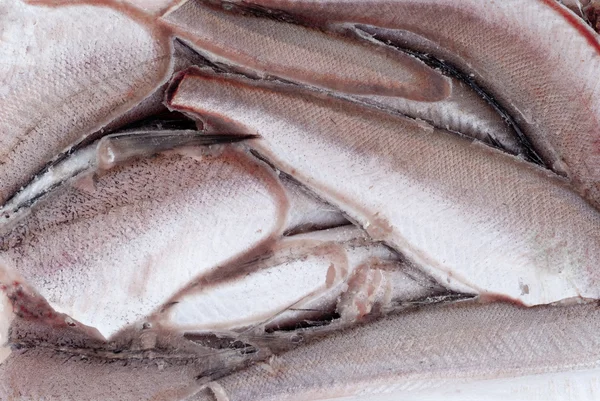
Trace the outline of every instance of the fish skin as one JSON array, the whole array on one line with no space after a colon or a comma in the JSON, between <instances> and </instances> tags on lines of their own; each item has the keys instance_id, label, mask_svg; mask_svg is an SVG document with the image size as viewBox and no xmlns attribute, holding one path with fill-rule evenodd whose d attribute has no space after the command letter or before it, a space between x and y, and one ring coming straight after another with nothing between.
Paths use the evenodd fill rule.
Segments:
<instances>
[{"instance_id":1,"label":"fish skin","mask_svg":"<svg viewBox=\"0 0 600 401\"><path fill-rule=\"evenodd\" d=\"M43 198L55 188L78 177L92 174L98 170L107 170L115 166L136 158L150 157L162 152L193 146L209 147L238 142L254 137L250 136L208 134L197 130L183 129L176 127L172 129L165 127L169 122L158 122L159 126L145 125L135 129L129 129L106 135L91 144L69 152L55 162L49 165L24 187L14 195L0 209L0 214L2 218L2 231L6 232L17 224L19 220L28 214L32 206Z\"/></svg>"},{"instance_id":2,"label":"fish skin","mask_svg":"<svg viewBox=\"0 0 600 401\"><path fill-rule=\"evenodd\" d=\"M599 111L600 88L596 78L600 65L600 44L597 36L583 21L554 0L509 1L471 0L458 2L451 0L377 0L367 1L337 0L316 1L306 0L253 0L246 3L288 12L320 25L340 22L370 25L386 29L393 35L399 31L410 31L432 42L431 52L453 63L480 83L508 110L532 143L537 152L554 171L569 177L578 191L596 207L600 207L600 117Z\"/></svg>"},{"instance_id":3,"label":"fish skin","mask_svg":"<svg viewBox=\"0 0 600 401\"><path fill-rule=\"evenodd\" d=\"M447 98L452 90L450 80L421 62L407 55L366 43L362 44L342 38L338 38L304 28L267 19L231 14L219 11L195 1L188 1L177 10L161 19L174 35L192 44L201 51L207 52L217 60L265 76L274 76L352 94L365 95L399 96L419 101L436 101ZM363 63L366 58L370 63Z\"/></svg>"},{"instance_id":4,"label":"fish skin","mask_svg":"<svg viewBox=\"0 0 600 401\"><path fill-rule=\"evenodd\" d=\"M171 107L236 132L257 134L262 138L247 142L259 154L312 190L321 198L336 206L368 232L373 239L385 242L448 288L461 293L478 293L486 297L504 297L528 305L544 304L578 297L597 299L600 295L600 272L595 267L600 255L600 215L574 192L565 180L543 169L501 152L412 120L365 109L341 100L314 96L308 92L273 84L265 85L229 75L220 75L207 70L192 69L173 82L168 103Z\"/></svg>"},{"instance_id":5,"label":"fish skin","mask_svg":"<svg viewBox=\"0 0 600 401\"><path fill-rule=\"evenodd\" d=\"M336 38L319 31L271 19L220 10L218 5L212 5L204 1L189 1L178 10L161 18L175 33L214 61L228 65L237 64L236 68L257 76L279 77L306 85L313 85L370 106L385 109L428 121L437 126L450 129L491 144L491 137L510 153L517 154L526 154L512 129L492 107L463 82L455 78L444 78L450 84L449 95L443 99L419 101L408 98L399 93L391 97L388 89L393 87L394 74L398 75L397 81L403 78L401 73L389 73L384 67L395 64L398 71L419 68L430 75L439 73L398 50L373 40L350 40L345 33ZM352 93L353 82L372 79L374 73L379 81L379 89L372 85L373 89L370 93ZM373 62L365 64L363 59L368 59Z\"/></svg>"},{"instance_id":6,"label":"fish skin","mask_svg":"<svg viewBox=\"0 0 600 401\"><path fill-rule=\"evenodd\" d=\"M194 378L197 372L188 361L166 361L159 359L151 361L124 360L106 361L93 356L83 358L79 356L42 347L15 350L0 367L0 398L9 401L58 400L65 401L96 401L100 400L115 401L168 401L182 399L198 390L194 385Z\"/></svg>"},{"instance_id":7,"label":"fish skin","mask_svg":"<svg viewBox=\"0 0 600 401\"><path fill-rule=\"evenodd\" d=\"M115 132L132 123L163 113L168 112L163 102L164 100L167 83L166 83L157 89L133 108L119 116L101 129L101 131L94 136L100 137L107 132ZM173 43L173 74L195 65L203 65L202 61L199 56L176 39Z\"/></svg>"},{"instance_id":8,"label":"fish skin","mask_svg":"<svg viewBox=\"0 0 600 401\"><path fill-rule=\"evenodd\" d=\"M195 147L150 158L137 159L111 169L81 176L56 188L40 202L36 203L25 217L3 231L0 238L0 253L55 309L99 330L104 336L109 337L124 326L146 316L194 277L238 255L272 242L282 234L289 206L284 190L270 168L240 151L226 147L210 154Z\"/></svg>"},{"instance_id":9,"label":"fish skin","mask_svg":"<svg viewBox=\"0 0 600 401\"><path fill-rule=\"evenodd\" d=\"M395 303L419 300L446 293L444 288L418 272L397 254L381 244L375 243L361 230L353 225L284 238L277 242L270 251L253 261L222 268L197 279L195 283L169 300L148 320L154 326L176 331L237 330L252 326L263 326L268 329L278 329L282 326L291 327L306 320L318 320L337 311L346 324L353 324L367 314L390 309Z\"/></svg>"},{"instance_id":10,"label":"fish skin","mask_svg":"<svg viewBox=\"0 0 600 401\"><path fill-rule=\"evenodd\" d=\"M150 28L106 7L82 6L49 8L27 5L18 0L5 0L0 6L0 23L2 30L0 77L0 133L0 204L4 202L55 156L132 107L167 80L171 70L171 46L166 32L156 28Z\"/></svg>"},{"instance_id":11,"label":"fish skin","mask_svg":"<svg viewBox=\"0 0 600 401\"><path fill-rule=\"evenodd\" d=\"M600 337L596 335L600 327L600 310L597 305L580 305L565 307L546 306L522 308L500 303L484 305L467 303L423 308L407 313L390 315L374 322L333 334L272 358L266 363L250 367L217 380L213 388L220 388L229 401L275 400L290 401L335 399L353 396L360 400L443 399L440 395L447 395L454 399L485 399L499 390L510 400L532 399L519 397L518 376L526 376L520 381L522 393L535 397L536 393L527 388L529 380L534 383L547 376L571 373L575 376L598 370ZM569 388L569 382L558 379L550 389L537 386L554 400L573 399L594 399L589 390L595 390L597 399L599 387L588 374L589 387ZM204 389L187 401L215 400L212 391ZM501 385L491 386L496 379Z\"/></svg>"},{"instance_id":12,"label":"fish skin","mask_svg":"<svg viewBox=\"0 0 600 401\"><path fill-rule=\"evenodd\" d=\"M283 186L286 190L290 204L288 220L284 234L285 236L295 235L306 232L331 228L351 224L337 208L321 200L309 190L285 174L280 173L279 178Z\"/></svg>"},{"instance_id":13,"label":"fish skin","mask_svg":"<svg viewBox=\"0 0 600 401\"><path fill-rule=\"evenodd\" d=\"M166 14L175 10L182 4L188 0L23 0L28 3L35 5L43 5L53 7L75 5L85 5L106 6L125 13L142 17L151 23L156 18Z\"/></svg>"}]
</instances>

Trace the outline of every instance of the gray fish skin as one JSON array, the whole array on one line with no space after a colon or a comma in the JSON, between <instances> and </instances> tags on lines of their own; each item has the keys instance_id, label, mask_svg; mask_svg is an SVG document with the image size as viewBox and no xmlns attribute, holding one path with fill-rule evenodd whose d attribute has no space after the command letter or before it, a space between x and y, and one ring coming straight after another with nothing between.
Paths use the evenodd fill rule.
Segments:
<instances>
[{"instance_id":1,"label":"gray fish skin","mask_svg":"<svg viewBox=\"0 0 600 401\"><path fill-rule=\"evenodd\" d=\"M271 243L281 236L287 216L289 204L283 188L270 168L241 151L226 147L209 151L198 148L187 148L150 158L139 158L107 170L100 170L77 177L60 185L29 210L27 215L12 226L4 228L0 240L0 255L59 311L97 329L107 338L126 325L142 319L196 276L242 254Z\"/></svg>"},{"instance_id":2,"label":"gray fish skin","mask_svg":"<svg viewBox=\"0 0 600 401\"><path fill-rule=\"evenodd\" d=\"M58 400L63 401L96 401L100 400L115 401L169 401L182 399L198 390L193 385L197 371L181 362L173 364L159 360L147 362L121 360L109 362L99 358L89 357L83 358L79 356L46 348L40 348L16 350L0 367L0 396L3 400L12 401Z\"/></svg>"},{"instance_id":3,"label":"gray fish skin","mask_svg":"<svg viewBox=\"0 0 600 401\"><path fill-rule=\"evenodd\" d=\"M5 0L0 6L0 24L3 29L1 50L0 80L2 84L0 96L0 205L55 156L132 107L167 80L171 67L171 47L166 33L160 29L150 28L108 8L87 5L57 8L49 8L27 5L18 0Z\"/></svg>"},{"instance_id":4,"label":"gray fish skin","mask_svg":"<svg viewBox=\"0 0 600 401\"><path fill-rule=\"evenodd\" d=\"M538 399L567 400L597 399L600 389L597 383L600 338L597 334L600 329L600 311L596 305L581 305L565 307L546 306L530 308L521 308L506 304L478 305L473 303L423 308L412 312L392 315L366 325L342 331L270 359L267 363L254 366L220 379L188 400L269 401L327 400L355 396L344 400L416 400L431 399L474 400L478 399L509 400ZM581 384L576 377L583 377Z\"/></svg>"},{"instance_id":5,"label":"gray fish skin","mask_svg":"<svg viewBox=\"0 0 600 401\"><path fill-rule=\"evenodd\" d=\"M173 34L216 57L216 61L222 61L259 73L262 77L270 75L354 94L397 96L424 101L435 101L445 99L451 92L450 80L412 57L365 43L361 45L343 38L337 38L303 28L266 19L247 17L226 13L209 8L196 1L190 1L162 19L166 27L172 30ZM366 58L370 63L363 63Z\"/></svg>"},{"instance_id":6,"label":"gray fish skin","mask_svg":"<svg viewBox=\"0 0 600 401\"><path fill-rule=\"evenodd\" d=\"M233 131L257 134L262 138L248 142L256 151L312 190L320 197L336 206L366 230L373 239L382 240L450 289L460 292L505 297L529 305L543 304L573 298L598 298L600 294L600 272L596 267L600 254L600 218L599 213L577 195L564 180L549 172L516 158L418 122L364 109L348 102L314 96L309 93L273 84L266 86L251 81L194 69L175 81L171 90L170 107L198 116Z\"/></svg>"},{"instance_id":7,"label":"gray fish skin","mask_svg":"<svg viewBox=\"0 0 600 401\"><path fill-rule=\"evenodd\" d=\"M452 62L482 85L510 112L547 165L562 175L568 176L582 196L598 207L600 203L600 154L598 146L600 139L600 88L596 75L600 68L600 43L596 34L579 18L554 0L509 1L471 0L458 2L451 0L380 0L364 1L342 0L254 0L248 3L288 12L320 25L349 23L369 25L389 30L393 40L394 31L409 31L434 45L428 49L438 57Z\"/></svg>"},{"instance_id":8,"label":"gray fish skin","mask_svg":"<svg viewBox=\"0 0 600 401\"><path fill-rule=\"evenodd\" d=\"M121 131L107 135L89 145L73 151L56 162L49 165L0 208L0 214L2 218L2 231L5 232L16 225L19 220L28 214L33 206L55 188L84 176L89 175L101 170L106 170L137 158L150 157L162 152L184 147L197 146L207 147L239 142L252 137L236 135L213 135L195 130L183 129L169 129L150 126ZM302 215L297 218L302 221L311 217ZM299 215L305 210L298 210Z\"/></svg>"},{"instance_id":9,"label":"gray fish skin","mask_svg":"<svg viewBox=\"0 0 600 401\"><path fill-rule=\"evenodd\" d=\"M435 76L423 80L422 89L432 85L437 88L440 84L428 84L441 79L434 77L440 73L401 52L386 46L379 42L361 40L364 44L342 37L333 37L319 31L278 21L227 12L210 7L203 1L189 1L176 11L165 16L163 20L174 32L212 60L258 76L278 77L305 85L311 85L377 108L382 108L428 121L437 126L453 130L489 143L491 138L511 153L520 154L524 152L513 131L494 109L462 82L457 79L444 78L449 84L448 95L432 99L428 89L421 100L400 91L390 92L396 82L401 83L405 74ZM370 90L366 92L355 86L362 80ZM392 66L397 72L391 73L387 70Z\"/></svg>"}]
</instances>

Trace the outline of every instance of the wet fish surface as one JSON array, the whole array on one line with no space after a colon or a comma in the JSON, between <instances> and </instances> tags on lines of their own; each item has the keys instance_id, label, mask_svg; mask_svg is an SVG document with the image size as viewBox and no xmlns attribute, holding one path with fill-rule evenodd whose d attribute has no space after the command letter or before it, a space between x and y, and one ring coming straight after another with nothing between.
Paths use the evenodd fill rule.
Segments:
<instances>
[{"instance_id":1,"label":"wet fish surface","mask_svg":"<svg viewBox=\"0 0 600 401\"><path fill-rule=\"evenodd\" d=\"M593 267L600 253L597 237L600 220L597 211L582 200L564 181L553 174L513 157L415 121L368 110L340 100L322 98L273 84L267 86L194 68L174 81L169 104L173 109L196 114L204 120L232 131L255 134L262 138L248 142L256 151L329 202L337 206L353 220L366 229L372 238L384 241L449 288L459 292L508 297L528 305L542 304L576 297L595 298L599 296L598 273Z\"/></svg>"}]
</instances>

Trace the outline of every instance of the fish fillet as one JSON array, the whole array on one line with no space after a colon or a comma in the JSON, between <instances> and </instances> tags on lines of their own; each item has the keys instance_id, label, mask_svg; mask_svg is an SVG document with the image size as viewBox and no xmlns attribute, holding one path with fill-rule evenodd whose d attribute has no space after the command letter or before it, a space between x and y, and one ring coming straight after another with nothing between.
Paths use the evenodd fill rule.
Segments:
<instances>
[{"instance_id":1,"label":"fish fillet","mask_svg":"<svg viewBox=\"0 0 600 401\"><path fill-rule=\"evenodd\" d=\"M112 168L81 176L64 183L33 205L26 216L3 231L0 241L0 256L13 264L18 272L47 299L55 309L99 330L108 337L124 326L144 317L196 276L234 257L274 240L281 235L287 214L288 202L284 190L270 168L260 162L253 161L242 152L227 148L222 153L206 154L197 147L174 154L138 159Z\"/></svg>"},{"instance_id":2,"label":"fish fillet","mask_svg":"<svg viewBox=\"0 0 600 401\"><path fill-rule=\"evenodd\" d=\"M262 138L248 142L257 152L315 192L318 196L339 208L374 238L385 242L449 288L459 292L507 297L527 305L545 304L575 297L596 298L600 296L600 273L596 267L600 254L600 217L597 211L580 198L564 180L549 172L514 157L419 122L365 109L344 101L316 96L280 85L262 86L258 83L193 68L174 81L169 102L171 108L198 115L202 119L234 131L256 134Z\"/></svg>"},{"instance_id":3,"label":"fish fillet","mask_svg":"<svg viewBox=\"0 0 600 401\"><path fill-rule=\"evenodd\" d=\"M379 31L384 37L388 31L392 40L397 32L408 31L431 43L427 51L455 64L466 74L470 74L484 87L510 112L532 143L535 149L554 170L570 178L580 193L596 206L600 206L600 88L596 74L600 69L600 43L597 36L583 21L554 0L506 0L502 1L484 0L373 0L369 1L339 0L253 0L248 3L296 14L319 25L338 22L370 25L384 29ZM420 46L423 41L417 41L416 46Z\"/></svg>"},{"instance_id":4,"label":"fish fillet","mask_svg":"<svg viewBox=\"0 0 600 401\"><path fill-rule=\"evenodd\" d=\"M488 143L495 143L515 154L526 154L515 134L498 113L464 83L457 79L441 78L437 70L432 69L409 56L386 46L379 42L362 44L346 38L331 36L319 31L271 19L226 12L210 6L199 0L192 0L163 19L176 35L184 39L209 58L259 76L278 77L299 83L336 91L338 96L345 96L374 107L383 108L432 122L436 126L453 130L479 139ZM421 99L415 98L415 94L405 92L400 85L412 87L413 83ZM444 98L433 96L438 91L440 95L449 92Z\"/></svg>"},{"instance_id":5,"label":"fish fillet","mask_svg":"<svg viewBox=\"0 0 600 401\"><path fill-rule=\"evenodd\" d=\"M97 130L135 105L165 81L171 69L171 47L166 34L158 29L149 29L125 16L106 7L84 6L49 8L27 5L18 0L4 0L0 6L0 60L0 159L0 205L4 202L55 156L87 135Z\"/></svg>"},{"instance_id":6,"label":"fish fillet","mask_svg":"<svg viewBox=\"0 0 600 401\"><path fill-rule=\"evenodd\" d=\"M339 399L348 400L469 400L492 399L522 400L538 399L567 400L597 399L600 389L597 381L600 339L597 335L600 325L600 311L596 305L582 305L566 307L545 306L532 308L520 308L507 304L458 304L425 308L408 313L391 315L378 321L337 333L272 358L268 361L219 379L206 390L186 400L298 401ZM214 398L217 392L226 398Z\"/></svg>"}]
</instances>

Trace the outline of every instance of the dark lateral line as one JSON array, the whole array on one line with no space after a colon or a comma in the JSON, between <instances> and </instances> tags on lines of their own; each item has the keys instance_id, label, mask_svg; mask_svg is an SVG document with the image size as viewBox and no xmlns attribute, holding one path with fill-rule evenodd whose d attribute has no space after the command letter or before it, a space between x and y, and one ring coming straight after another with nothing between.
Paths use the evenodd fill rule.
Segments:
<instances>
[{"instance_id":1,"label":"dark lateral line","mask_svg":"<svg viewBox=\"0 0 600 401\"><path fill-rule=\"evenodd\" d=\"M524 156L529 161L548 168L548 166L535 150L532 144L512 116L479 84L470 76L462 72L452 64L440 60L434 56L407 48L391 41L380 35L368 33L357 28L355 28L369 35L374 39L385 44L395 48L420 60L430 67L441 71L441 73L447 76L458 79L464 82L493 108L516 134L519 142L524 148L525 152ZM497 143L493 138L489 138L493 141Z\"/></svg>"}]
</instances>

